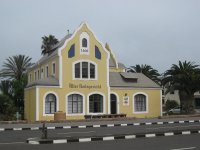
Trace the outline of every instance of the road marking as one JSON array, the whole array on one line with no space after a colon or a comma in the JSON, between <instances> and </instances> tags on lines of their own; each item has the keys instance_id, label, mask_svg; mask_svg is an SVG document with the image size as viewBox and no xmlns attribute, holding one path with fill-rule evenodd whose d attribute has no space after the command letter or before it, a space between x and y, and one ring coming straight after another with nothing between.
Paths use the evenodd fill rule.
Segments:
<instances>
[{"instance_id":1,"label":"road marking","mask_svg":"<svg viewBox=\"0 0 200 150\"><path fill-rule=\"evenodd\" d=\"M185 135L191 134L191 132L189 131L183 131L182 134Z\"/></svg>"},{"instance_id":2,"label":"road marking","mask_svg":"<svg viewBox=\"0 0 200 150\"><path fill-rule=\"evenodd\" d=\"M153 134L146 134L145 137L150 138L151 137L155 137L157 135Z\"/></svg>"},{"instance_id":3,"label":"road marking","mask_svg":"<svg viewBox=\"0 0 200 150\"><path fill-rule=\"evenodd\" d=\"M175 134L172 132L167 132L169 133L164 133L165 136L173 136Z\"/></svg>"},{"instance_id":4,"label":"road marking","mask_svg":"<svg viewBox=\"0 0 200 150\"><path fill-rule=\"evenodd\" d=\"M112 140L114 140L114 136L109 136L111 137L103 137L103 141Z\"/></svg>"},{"instance_id":5,"label":"road marking","mask_svg":"<svg viewBox=\"0 0 200 150\"><path fill-rule=\"evenodd\" d=\"M157 122L158 125L163 124L163 122Z\"/></svg>"},{"instance_id":6,"label":"road marking","mask_svg":"<svg viewBox=\"0 0 200 150\"><path fill-rule=\"evenodd\" d=\"M134 135L127 135L126 134L125 139L133 139L137 137Z\"/></svg>"},{"instance_id":7,"label":"road marking","mask_svg":"<svg viewBox=\"0 0 200 150\"><path fill-rule=\"evenodd\" d=\"M136 126L141 124L140 123L135 123L132 125Z\"/></svg>"},{"instance_id":8,"label":"road marking","mask_svg":"<svg viewBox=\"0 0 200 150\"><path fill-rule=\"evenodd\" d=\"M152 123L150 122L144 124L148 125L152 125Z\"/></svg>"},{"instance_id":9,"label":"road marking","mask_svg":"<svg viewBox=\"0 0 200 150\"><path fill-rule=\"evenodd\" d=\"M12 142L10 143L0 143L0 145L4 145L13 144L24 144L26 142Z\"/></svg>"},{"instance_id":10,"label":"road marking","mask_svg":"<svg viewBox=\"0 0 200 150\"><path fill-rule=\"evenodd\" d=\"M183 148L171 149L172 150L186 150L195 149L197 147L189 147L187 148Z\"/></svg>"},{"instance_id":11,"label":"road marking","mask_svg":"<svg viewBox=\"0 0 200 150\"><path fill-rule=\"evenodd\" d=\"M121 124L121 126L127 126L127 124Z\"/></svg>"},{"instance_id":12,"label":"road marking","mask_svg":"<svg viewBox=\"0 0 200 150\"><path fill-rule=\"evenodd\" d=\"M86 128L86 126L77 126L80 128Z\"/></svg>"},{"instance_id":13,"label":"road marking","mask_svg":"<svg viewBox=\"0 0 200 150\"><path fill-rule=\"evenodd\" d=\"M70 126L63 126L63 129L70 129L72 127Z\"/></svg>"},{"instance_id":14,"label":"road marking","mask_svg":"<svg viewBox=\"0 0 200 150\"><path fill-rule=\"evenodd\" d=\"M39 127L31 127L31 130L39 130Z\"/></svg>"},{"instance_id":15,"label":"road marking","mask_svg":"<svg viewBox=\"0 0 200 150\"><path fill-rule=\"evenodd\" d=\"M107 127L114 127L114 124L107 124Z\"/></svg>"},{"instance_id":16,"label":"road marking","mask_svg":"<svg viewBox=\"0 0 200 150\"><path fill-rule=\"evenodd\" d=\"M47 129L55 129L55 127L47 127Z\"/></svg>"},{"instance_id":17,"label":"road marking","mask_svg":"<svg viewBox=\"0 0 200 150\"><path fill-rule=\"evenodd\" d=\"M100 127L100 125L93 125L94 128L96 128Z\"/></svg>"},{"instance_id":18,"label":"road marking","mask_svg":"<svg viewBox=\"0 0 200 150\"><path fill-rule=\"evenodd\" d=\"M79 142L90 142L91 140L91 138L81 138L80 137Z\"/></svg>"},{"instance_id":19,"label":"road marking","mask_svg":"<svg viewBox=\"0 0 200 150\"><path fill-rule=\"evenodd\" d=\"M176 128L181 127L181 128L194 127L199 127L199 125L190 125L186 126L177 126L167 127L163 127L149 128L145 128L147 129L151 129L149 130L154 129L162 129L167 128L165 129L169 128L173 128L178 127Z\"/></svg>"},{"instance_id":20,"label":"road marking","mask_svg":"<svg viewBox=\"0 0 200 150\"><path fill-rule=\"evenodd\" d=\"M0 131L4 131L5 129L4 128L0 128Z\"/></svg>"},{"instance_id":21,"label":"road marking","mask_svg":"<svg viewBox=\"0 0 200 150\"><path fill-rule=\"evenodd\" d=\"M53 143L56 144L63 143L67 143L67 140L66 139L63 139L59 140L53 140Z\"/></svg>"},{"instance_id":22,"label":"road marking","mask_svg":"<svg viewBox=\"0 0 200 150\"><path fill-rule=\"evenodd\" d=\"M62 133L56 133L59 134L78 134L91 133L95 133L95 131L89 131L87 132L74 132Z\"/></svg>"},{"instance_id":23,"label":"road marking","mask_svg":"<svg viewBox=\"0 0 200 150\"><path fill-rule=\"evenodd\" d=\"M14 131L18 131L23 129L22 128L13 128Z\"/></svg>"}]
</instances>

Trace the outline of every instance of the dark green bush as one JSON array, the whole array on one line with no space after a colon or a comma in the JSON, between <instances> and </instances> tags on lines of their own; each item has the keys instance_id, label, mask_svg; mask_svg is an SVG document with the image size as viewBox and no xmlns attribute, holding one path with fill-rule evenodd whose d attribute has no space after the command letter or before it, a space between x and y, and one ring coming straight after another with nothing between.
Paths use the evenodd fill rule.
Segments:
<instances>
[{"instance_id":1,"label":"dark green bush","mask_svg":"<svg viewBox=\"0 0 200 150\"><path fill-rule=\"evenodd\" d=\"M8 121L9 120L13 120L14 118L14 113L16 112L16 108L14 106L13 100L8 97L8 96L0 94L0 120Z\"/></svg>"},{"instance_id":2,"label":"dark green bush","mask_svg":"<svg viewBox=\"0 0 200 150\"><path fill-rule=\"evenodd\" d=\"M165 110L167 111L180 105L174 100L167 100L165 106Z\"/></svg>"}]
</instances>

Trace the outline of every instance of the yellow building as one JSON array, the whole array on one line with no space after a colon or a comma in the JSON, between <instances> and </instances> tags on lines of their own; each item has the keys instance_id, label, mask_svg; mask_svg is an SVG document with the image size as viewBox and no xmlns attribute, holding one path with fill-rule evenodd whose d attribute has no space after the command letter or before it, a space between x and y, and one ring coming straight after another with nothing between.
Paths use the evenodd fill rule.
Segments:
<instances>
[{"instance_id":1,"label":"yellow building","mask_svg":"<svg viewBox=\"0 0 200 150\"><path fill-rule=\"evenodd\" d=\"M141 73L130 73L126 72L125 67L122 63L118 63L112 51L107 44L103 45L97 38L94 33L86 23L82 23L74 32L75 33L66 35L49 53L44 55L28 72L28 84L25 90L25 118L30 121L49 120L54 120L54 112L61 111L66 112L66 119L84 119L85 115L116 114L125 114L129 117L136 117L140 118L151 117L157 117L162 115L162 105L161 101L162 97L162 92L159 86Z\"/></svg>"}]
</instances>

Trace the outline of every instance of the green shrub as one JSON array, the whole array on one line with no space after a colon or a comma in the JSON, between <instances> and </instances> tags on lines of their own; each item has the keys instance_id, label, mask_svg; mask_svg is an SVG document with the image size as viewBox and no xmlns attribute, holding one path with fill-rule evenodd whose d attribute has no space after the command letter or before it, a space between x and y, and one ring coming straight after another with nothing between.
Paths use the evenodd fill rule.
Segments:
<instances>
[{"instance_id":1,"label":"green shrub","mask_svg":"<svg viewBox=\"0 0 200 150\"><path fill-rule=\"evenodd\" d=\"M14 106L13 100L8 97L8 96L0 94L0 120L8 121L9 120L13 120L14 118L14 114L16 110Z\"/></svg>"},{"instance_id":2,"label":"green shrub","mask_svg":"<svg viewBox=\"0 0 200 150\"><path fill-rule=\"evenodd\" d=\"M174 100L167 100L165 106L165 110L167 111L180 105Z\"/></svg>"}]
</instances>

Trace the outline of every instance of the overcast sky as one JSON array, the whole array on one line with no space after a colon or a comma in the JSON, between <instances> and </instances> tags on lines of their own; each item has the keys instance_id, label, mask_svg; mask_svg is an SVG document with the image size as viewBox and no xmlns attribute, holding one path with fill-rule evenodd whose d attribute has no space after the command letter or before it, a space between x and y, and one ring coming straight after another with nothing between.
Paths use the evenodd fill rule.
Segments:
<instances>
[{"instance_id":1,"label":"overcast sky","mask_svg":"<svg viewBox=\"0 0 200 150\"><path fill-rule=\"evenodd\" d=\"M120 62L124 63L127 67L136 64L149 64L161 73L170 68L171 64L176 64L179 60L193 61L200 65L200 0L31 0L0 0L0 70L2 67L3 61L10 56L20 54L24 54L33 58L33 62L37 61L41 56L41 36L52 34L56 36L59 40L67 34L67 30L69 29L71 33L79 26L82 21L86 21L92 29L100 41L104 43L108 42L113 51Z\"/></svg>"}]
</instances>

